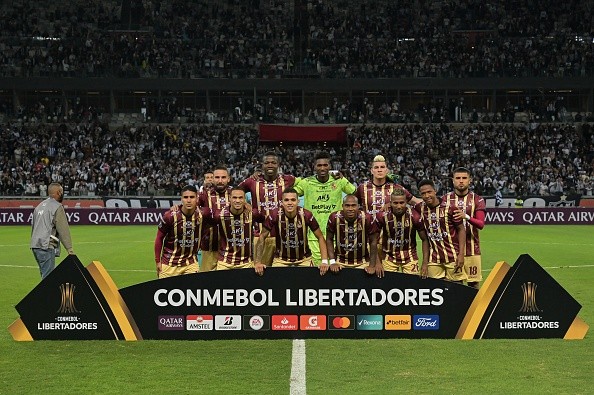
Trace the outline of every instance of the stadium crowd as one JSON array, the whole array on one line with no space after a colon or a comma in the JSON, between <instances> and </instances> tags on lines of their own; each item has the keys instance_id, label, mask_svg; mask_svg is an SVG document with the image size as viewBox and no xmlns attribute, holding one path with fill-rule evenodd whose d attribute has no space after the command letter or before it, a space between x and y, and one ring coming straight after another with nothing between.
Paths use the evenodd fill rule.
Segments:
<instances>
[{"instance_id":1,"label":"stadium crowd","mask_svg":"<svg viewBox=\"0 0 594 395\"><path fill-rule=\"evenodd\" d=\"M56 181L63 184L65 193L72 196L121 195L175 195L184 184L200 185L205 171L212 170L219 162L227 165L234 182L239 182L259 168L259 162L264 152L273 149L281 155L281 171L299 176L312 174L311 159L317 150L329 150L333 158L332 166L356 184L369 178L372 158L379 153L385 156L393 172L402 184L414 193L418 193L416 183L425 177L435 180L439 193L450 190L450 172L455 167L463 165L473 170L475 192L491 196L498 190L506 196L581 194L591 194L594 186L594 134L589 125L563 124L469 124L459 125L445 124L351 125L348 131L348 142L343 145L310 144L306 145L259 145L257 129L253 126L226 124L202 125L144 125L132 127L111 128L106 124L94 121L68 124L0 124L0 195L45 196L47 185Z\"/></svg>"},{"instance_id":2,"label":"stadium crowd","mask_svg":"<svg viewBox=\"0 0 594 395\"><path fill-rule=\"evenodd\" d=\"M66 2L17 0L0 4L0 76L172 78L282 78L286 77L359 78L577 77L594 75L593 0L511 2L500 0L417 1L273 0L160 0L77 0ZM474 169L476 191L487 196L499 190L505 195L592 194L594 178L594 142L591 127L579 124L592 114L570 114L561 95L554 99L527 97L520 105L508 103L495 114L467 107L456 98L419 104L417 108L404 108L393 98L380 103L363 98L357 104L338 97L328 106L309 108L286 108L264 101L245 103L230 111L183 108L174 96L147 103L149 121L172 123L183 117L187 122L174 125L138 124L111 128L103 115L107 109L84 105L77 99L47 98L33 105L16 105L7 97L0 104L0 195L45 195L48 182L59 181L68 195L174 195L182 184L199 184L203 173L223 161L236 181L254 172L262 153L271 147L257 146L257 129L245 123L269 122L290 123L350 123L348 144L328 147L335 159L332 165L356 184L368 178L371 158L378 153L385 155L402 183L415 193L418 179L432 177L440 189L448 190L450 169L460 165ZM283 171L297 175L311 174L310 159L322 146L275 146L283 159ZM517 124L517 113L528 113L525 125Z\"/></svg>"},{"instance_id":3,"label":"stadium crowd","mask_svg":"<svg viewBox=\"0 0 594 395\"><path fill-rule=\"evenodd\" d=\"M478 0L436 1L417 0L413 2L386 0L351 2L340 0L263 1L209 0L185 1L181 0L137 1L94 0L65 2L14 0L0 5L0 76L95 76L193 78L253 78L316 77L334 78L373 77L445 77L456 78L479 77L520 77L539 76L558 77L585 76L594 74L592 1L572 0L561 2L551 0L516 2L497 0L486 3Z\"/></svg>"}]
</instances>

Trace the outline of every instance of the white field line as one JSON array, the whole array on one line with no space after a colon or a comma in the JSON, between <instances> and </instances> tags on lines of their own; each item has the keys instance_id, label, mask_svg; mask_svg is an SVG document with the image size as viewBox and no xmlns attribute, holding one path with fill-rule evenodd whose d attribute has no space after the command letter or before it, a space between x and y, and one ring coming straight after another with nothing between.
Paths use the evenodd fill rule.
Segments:
<instances>
[{"instance_id":1,"label":"white field line","mask_svg":"<svg viewBox=\"0 0 594 395\"><path fill-rule=\"evenodd\" d=\"M292 343L292 360L291 365L290 388L290 395L306 395L306 364L305 341L302 339L294 339Z\"/></svg>"}]
</instances>

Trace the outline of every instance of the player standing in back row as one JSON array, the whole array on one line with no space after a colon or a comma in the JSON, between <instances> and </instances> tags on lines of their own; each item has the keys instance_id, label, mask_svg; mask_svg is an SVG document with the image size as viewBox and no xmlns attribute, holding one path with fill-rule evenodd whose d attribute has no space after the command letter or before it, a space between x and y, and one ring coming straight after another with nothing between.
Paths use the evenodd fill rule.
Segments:
<instances>
[{"instance_id":1,"label":"player standing in back row","mask_svg":"<svg viewBox=\"0 0 594 395\"><path fill-rule=\"evenodd\" d=\"M279 208L281 204L282 196L284 190L293 186L298 179L292 175L284 174L279 174L280 157L274 152L270 151L264 154L262 160L262 174L249 177L241 182L238 187L251 194L251 199L252 207L260 212L267 217L275 210ZM271 267L276 248L274 239L275 233L275 229L271 229L271 237L265 240L265 243L261 263ZM257 237L262 230L260 226L256 235Z\"/></svg>"},{"instance_id":2,"label":"player standing in back row","mask_svg":"<svg viewBox=\"0 0 594 395\"><path fill-rule=\"evenodd\" d=\"M482 197L469 190L469 186L472 180L471 174L469 170L463 167L459 167L454 170L452 179L454 191L449 193L445 196L446 204L455 208L454 219L464 222L466 231L466 248L464 262L464 266L468 277L467 284L478 289L482 280L481 253L480 249L479 230L483 230L485 223L485 202Z\"/></svg>"},{"instance_id":3,"label":"player standing in back row","mask_svg":"<svg viewBox=\"0 0 594 395\"><path fill-rule=\"evenodd\" d=\"M326 225L331 213L342 209L343 194L352 194L356 189L354 185L344 177L336 179L330 176L330 169L331 156L326 152L319 152L314 159L314 169L315 175L300 180L294 187L300 196L304 196L304 208L312 212L318 223L325 225L320 227L325 238L326 236ZM311 249L314 265L329 264L322 261L317 238L310 230L308 234L309 245Z\"/></svg>"},{"instance_id":4,"label":"player standing in back row","mask_svg":"<svg viewBox=\"0 0 594 395\"><path fill-rule=\"evenodd\" d=\"M414 205L422 201L415 197L401 185L388 180L387 175L389 171L385 157L381 155L376 155L373 160L371 168L372 179L361 183L357 188L355 195L358 199L364 210L375 217L377 213L390 204L390 197L395 188L400 188L405 192L406 202Z\"/></svg>"}]
</instances>

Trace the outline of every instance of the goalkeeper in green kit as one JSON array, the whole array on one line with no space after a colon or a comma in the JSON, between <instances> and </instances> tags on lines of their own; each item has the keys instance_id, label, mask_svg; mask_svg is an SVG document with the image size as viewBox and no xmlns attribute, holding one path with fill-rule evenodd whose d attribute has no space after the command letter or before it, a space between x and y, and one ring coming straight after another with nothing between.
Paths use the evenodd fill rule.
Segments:
<instances>
[{"instance_id":1,"label":"goalkeeper in green kit","mask_svg":"<svg viewBox=\"0 0 594 395\"><path fill-rule=\"evenodd\" d=\"M304 203L303 207L312 212L319 225L325 238L326 236L326 224L331 213L342 209L343 194L351 194L356 190L355 186L344 177L336 179L330 173L331 169L330 164L331 158L328 152L320 152L314 158L314 169L315 175L300 180L293 186L300 196L304 196ZM322 261L317 237L310 231L308 231L308 242L312 253L313 263L316 265L327 265L331 263Z\"/></svg>"}]
</instances>

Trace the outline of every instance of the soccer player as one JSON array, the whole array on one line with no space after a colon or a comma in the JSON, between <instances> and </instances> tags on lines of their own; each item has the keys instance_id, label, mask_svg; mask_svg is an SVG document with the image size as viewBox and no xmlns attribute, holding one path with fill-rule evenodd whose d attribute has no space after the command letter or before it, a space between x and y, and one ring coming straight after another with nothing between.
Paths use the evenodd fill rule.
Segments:
<instances>
[{"instance_id":1,"label":"soccer player","mask_svg":"<svg viewBox=\"0 0 594 395\"><path fill-rule=\"evenodd\" d=\"M355 194L366 212L373 215L387 207L390 201L390 194L397 188L405 191L406 200L412 205L418 204L422 200L414 196L402 186L388 180L387 175L389 170L385 158L381 155L375 156L371 166L372 179L361 183L357 188Z\"/></svg>"},{"instance_id":2,"label":"soccer player","mask_svg":"<svg viewBox=\"0 0 594 395\"><path fill-rule=\"evenodd\" d=\"M419 275L416 234L418 233L422 241L424 251L429 249L426 233L421 222L419 213L407 206L406 190L399 188L395 188L391 194L390 199L390 211L377 213L377 218L378 226L382 231L382 235L380 241L380 262L376 267L376 272L388 271Z\"/></svg>"},{"instance_id":3,"label":"soccer player","mask_svg":"<svg viewBox=\"0 0 594 395\"><path fill-rule=\"evenodd\" d=\"M323 265L320 266L320 274L324 275L328 269L328 261L325 240L319 225L311 212L299 206L298 193L294 188L288 188L283 191L281 207L273 211L265 220L256 248L255 270L257 274L262 275L265 267L262 261L265 241L274 230L275 250L275 256L272 263L273 267L287 267L291 266L306 267L313 266L309 241L307 237L308 230L312 232L317 238L316 242L321 253Z\"/></svg>"},{"instance_id":4,"label":"soccer player","mask_svg":"<svg viewBox=\"0 0 594 395\"><path fill-rule=\"evenodd\" d=\"M330 267L330 271L337 272L344 268L357 268L364 269L369 273L373 273L380 274L374 270L368 271L367 268L371 262L377 263L377 249L379 229L371 214L359 210L359 201L355 195L346 195L343 201L342 210L331 213L327 223L326 240Z\"/></svg>"},{"instance_id":5,"label":"soccer player","mask_svg":"<svg viewBox=\"0 0 594 395\"><path fill-rule=\"evenodd\" d=\"M67 250L69 255L74 255L73 246L67 218L62 203L64 194L62 185L58 183L51 183L48 188L48 198L44 200L35 208L32 219L32 230L31 234L30 247L40 269L41 278L44 279L55 267L55 257L60 255L60 241Z\"/></svg>"},{"instance_id":6,"label":"soccer player","mask_svg":"<svg viewBox=\"0 0 594 395\"><path fill-rule=\"evenodd\" d=\"M444 278L450 281L461 283L467 278L464 268L464 260L466 236L465 226L462 221L454 218L455 211L453 207L447 204L445 199L438 199L433 181L425 179L418 184L423 201L414 206L419 213L421 220L429 241L428 246L423 245L423 261L420 276L440 279Z\"/></svg>"},{"instance_id":7,"label":"soccer player","mask_svg":"<svg viewBox=\"0 0 594 395\"><path fill-rule=\"evenodd\" d=\"M262 173L256 176L249 177L241 182L238 186L251 194L251 203L253 208L261 212L263 215L268 216L279 207L282 199L282 194L285 189L293 186L298 179L291 175L279 174L280 157L274 152L270 151L264 154L262 160ZM274 229L272 229L271 238L266 239L262 258L262 262L267 266L271 266L273 260L275 249ZM257 236L262 230L258 229Z\"/></svg>"},{"instance_id":8,"label":"soccer player","mask_svg":"<svg viewBox=\"0 0 594 395\"><path fill-rule=\"evenodd\" d=\"M224 207L217 213L213 213L214 222L220 226L219 241L218 258L216 270L222 270L252 268L254 267L253 254L253 244L254 238L252 228L255 221L262 221L264 218L255 210L250 210L248 205L245 202L245 191L240 188L236 187L231 189L230 194L230 203Z\"/></svg>"},{"instance_id":9,"label":"soccer player","mask_svg":"<svg viewBox=\"0 0 594 395\"><path fill-rule=\"evenodd\" d=\"M195 186L187 185L181 189L181 199L182 203L173 210L168 210L163 216L159 224L154 246L155 260L158 277L162 278L186 274L198 273L198 266L196 258L202 233L205 228L210 227L208 220L210 213L208 209L198 209L198 203L197 190Z\"/></svg>"},{"instance_id":10,"label":"soccer player","mask_svg":"<svg viewBox=\"0 0 594 395\"><path fill-rule=\"evenodd\" d=\"M455 221L464 221L466 232L466 246L464 267L468 277L467 284L470 286L478 289L482 280L482 272L479 230L483 230L485 223L485 210L486 206L485 201L482 197L469 190L470 183L472 182L472 176L470 171L462 166L454 170L452 179L454 190L445 196L446 204L455 207L454 216Z\"/></svg>"},{"instance_id":11,"label":"soccer player","mask_svg":"<svg viewBox=\"0 0 594 395\"><path fill-rule=\"evenodd\" d=\"M216 167L213 173L213 187L205 189L200 195L199 200L199 206L208 208L212 210L213 214L217 213L230 202L230 192L232 188L229 186L230 180L228 169L222 165ZM219 253L219 226L216 225L204 232L201 242L202 258L200 268L201 272L213 271L216 267Z\"/></svg>"},{"instance_id":12,"label":"soccer player","mask_svg":"<svg viewBox=\"0 0 594 395\"><path fill-rule=\"evenodd\" d=\"M203 184L204 185L200 186L199 193L202 193L206 191L211 188L214 184L214 172L210 171L208 171L204 173L203 180Z\"/></svg>"},{"instance_id":13,"label":"soccer player","mask_svg":"<svg viewBox=\"0 0 594 395\"><path fill-rule=\"evenodd\" d=\"M304 196L304 208L311 211L319 224L326 224L331 213L342 209L343 194L351 194L355 191L356 187L344 177L336 179L330 176L330 166L331 156L326 152L321 152L314 157L314 167L315 175L302 179L293 186L300 196ZM322 259L316 242L317 238L310 230L308 237L314 264L318 265L322 264ZM325 237L326 228L324 225L322 232Z\"/></svg>"}]
</instances>

